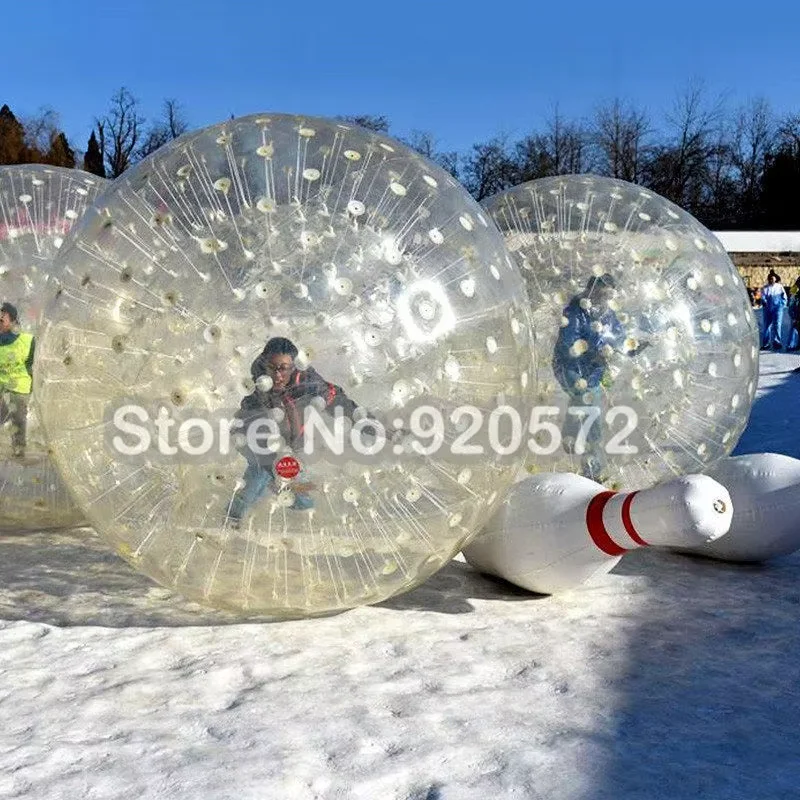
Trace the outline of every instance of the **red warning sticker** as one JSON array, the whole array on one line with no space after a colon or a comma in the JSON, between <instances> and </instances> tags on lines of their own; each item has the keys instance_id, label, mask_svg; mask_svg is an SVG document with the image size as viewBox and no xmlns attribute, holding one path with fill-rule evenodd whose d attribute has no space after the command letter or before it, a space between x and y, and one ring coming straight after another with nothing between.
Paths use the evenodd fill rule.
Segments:
<instances>
[{"instance_id":1,"label":"red warning sticker","mask_svg":"<svg viewBox=\"0 0 800 800\"><path fill-rule=\"evenodd\" d=\"M276 461L274 469L276 474L280 477L286 479L293 479L297 477L302 469L300 463L294 456L285 456Z\"/></svg>"}]
</instances>

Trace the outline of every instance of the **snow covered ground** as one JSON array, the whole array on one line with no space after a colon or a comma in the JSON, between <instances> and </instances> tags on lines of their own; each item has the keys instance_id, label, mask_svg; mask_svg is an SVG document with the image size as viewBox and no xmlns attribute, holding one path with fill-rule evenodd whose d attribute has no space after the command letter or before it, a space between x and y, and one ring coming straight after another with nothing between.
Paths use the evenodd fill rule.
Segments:
<instances>
[{"instance_id":1,"label":"snow covered ground","mask_svg":"<svg viewBox=\"0 0 800 800\"><path fill-rule=\"evenodd\" d=\"M88 530L0 535L0 798L280 799L461 800L496 798L587 800L619 798L796 799L800 794L800 553L764 566L736 566L650 551L631 553L614 572L585 589L553 598L536 597L478 575L458 560L415 591L383 604L325 619L274 624L247 623L188 603L132 572ZM765 355L758 399L738 452L777 451L800 457L798 355Z\"/></svg>"}]
</instances>

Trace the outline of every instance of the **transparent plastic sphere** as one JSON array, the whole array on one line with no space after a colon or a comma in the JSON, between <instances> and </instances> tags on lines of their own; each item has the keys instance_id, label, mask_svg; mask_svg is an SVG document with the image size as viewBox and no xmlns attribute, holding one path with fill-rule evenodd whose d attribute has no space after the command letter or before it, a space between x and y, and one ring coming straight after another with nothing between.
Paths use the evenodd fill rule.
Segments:
<instances>
[{"instance_id":1,"label":"transparent plastic sphere","mask_svg":"<svg viewBox=\"0 0 800 800\"><path fill-rule=\"evenodd\" d=\"M46 288L54 276L53 260L66 235L108 181L82 171L39 165L0 166L0 300L16 308L18 319L6 336L0 335L0 463L0 528L35 528L75 526L85 519L73 503L49 457L36 412L36 394L38 375L34 372L31 386L5 362L20 360L18 349L26 345L3 341L34 336L32 344L35 356L36 337L46 299Z\"/></svg>"},{"instance_id":2,"label":"transparent plastic sphere","mask_svg":"<svg viewBox=\"0 0 800 800\"><path fill-rule=\"evenodd\" d=\"M58 465L94 525L143 573L197 601L250 613L286 616L319 614L378 601L415 586L447 562L478 529L499 501L525 457L484 454L466 469L451 445L461 432L451 414L463 405L489 411L502 403L527 404L531 346L524 281L508 257L501 235L466 192L446 173L392 139L334 121L265 114L229 121L181 138L122 175L62 249L58 264L68 278L50 307L41 344L43 418ZM308 453L297 444L312 437L300 411L331 420L340 407L343 436ZM268 427L256 455L244 430L229 424L230 442L218 431L246 408ZM121 429L113 415L127 404L138 409L124 418L147 432L150 442ZM401 454L415 428L429 454ZM288 339L296 351L263 352L274 339ZM438 412L442 426L442 446L427 438ZM196 426L182 444L171 422ZM431 418L411 413L419 402L433 409ZM114 436L144 453L123 454ZM382 439L373 423L378 419L385 427Z\"/></svg>"},{"instance_id":3,"label":"transparent plastic sphere","mask_svg":"<svg viewBox=\"0 0 800 800\"><path fill-rule=\"evenodd\" d=\"M530 459L529 470L575 471L613 487L640 488L669 476L703 471L732 450L745 427L756 390L759 351L758 330L742 280L717 238L685 211L651 191L623 181L589 175L572 175L534 180L483 201L506 239L506 244L527 284L535 334L535 388L537 405L544 409L534 422L539 449Z\"/></svg>"}]
</instances>

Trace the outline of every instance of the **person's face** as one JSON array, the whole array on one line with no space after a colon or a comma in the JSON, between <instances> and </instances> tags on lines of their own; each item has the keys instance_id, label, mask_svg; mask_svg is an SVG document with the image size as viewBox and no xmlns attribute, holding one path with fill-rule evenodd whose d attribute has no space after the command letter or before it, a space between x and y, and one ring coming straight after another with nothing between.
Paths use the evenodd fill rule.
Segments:
<instances>
[{"instance_id":1,"label":"person's face","mask_svg":"<svg viewBox=\"0 0 800 800\"><path fill-rule=\"evenodd\" d=\"M289 378L294 368L293 358L287 354L276 354L271 357L267 367L267 371L273 381L273 387L280 389L284 388L288 383Z\"/></svg>"},{"instance_id":2,"label":"person's face","mask_svg":"<svg viewBox=\"0 0 800 800\"><path fill-rule=\"evenodd\" d=\"M773 275L769 275L771 276L768 276L768 283L771 285L775 283L775 278Z\"/></svg>"},{"instance_id":3,"label":"person's face","mask_svg":"<svg viewBox=\"0 0 800 800\"><path fill-rule=\"evenodd\" d=\"M9 332L13 326L13 322L8 312L2 312L0 315L0 332L5 333Z\"/></svg>"},{"instance_id":4,"label":"person's face","mask_svg":"<svg viewBox=\"0 0 800 800\"><path fill-rule=\"evenodd\" d=\"M598 304L606 305L614 298L616 293L614 289L610 287L606 286L601 286L597 296Z\"/></svg>"}]
</instances>

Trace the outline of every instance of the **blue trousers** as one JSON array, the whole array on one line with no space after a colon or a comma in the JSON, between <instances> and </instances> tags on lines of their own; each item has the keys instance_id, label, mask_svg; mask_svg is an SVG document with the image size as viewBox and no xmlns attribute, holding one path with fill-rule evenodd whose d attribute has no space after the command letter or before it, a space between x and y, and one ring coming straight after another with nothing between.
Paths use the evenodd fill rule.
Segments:
<instances>
[{"instance_id":1,"label":"blue trousers","mask_svg":"<svg viewBox=\"0 0 800 800\"><path fill-rule=\"evenodd\" d=\"M598 480L605 471L607 463L606 455L603 445L603 414L604 410L601 385L589 387L582 393L577 393L573 390L569 395L570 408L595 407L601 412L587 432L584 447L584 452L580 454L581 462L581 475L591 479ZM567 413L562 430L562 445L566 451L571 453L575 452L573 441L579 434L582 426L586 424L587 416L577 413L573 414Z\"/></svg>"},{"instance_id":2,"label":"blue trousers","mask_svg":"<svg viewBox=\"0 0 800 800\"><path fill-rule=\"evenodd\" d=\"M785 308L784 306L779 306L773 309L763 308L763 320L762 347L765 348L775 345L779 348L782 348L781 333Z\"/></svg>"},{"instance_id":3,"label":"blue trousers","mask_svg":"<svg viewBox=\"0 0 800 800\"><path fill-rule=\"evenodd\" d=\"M230 518L241 520L252 506L262 498L267 491L273 489L275 479L272 470L264 468L251 462L246 469L243 478L245 486L235 492L228 514ZM296 494L294 504L290 507L296 510L306 510L314 507L314 501L306 494Z\"/></svg>"}]
</instances>

